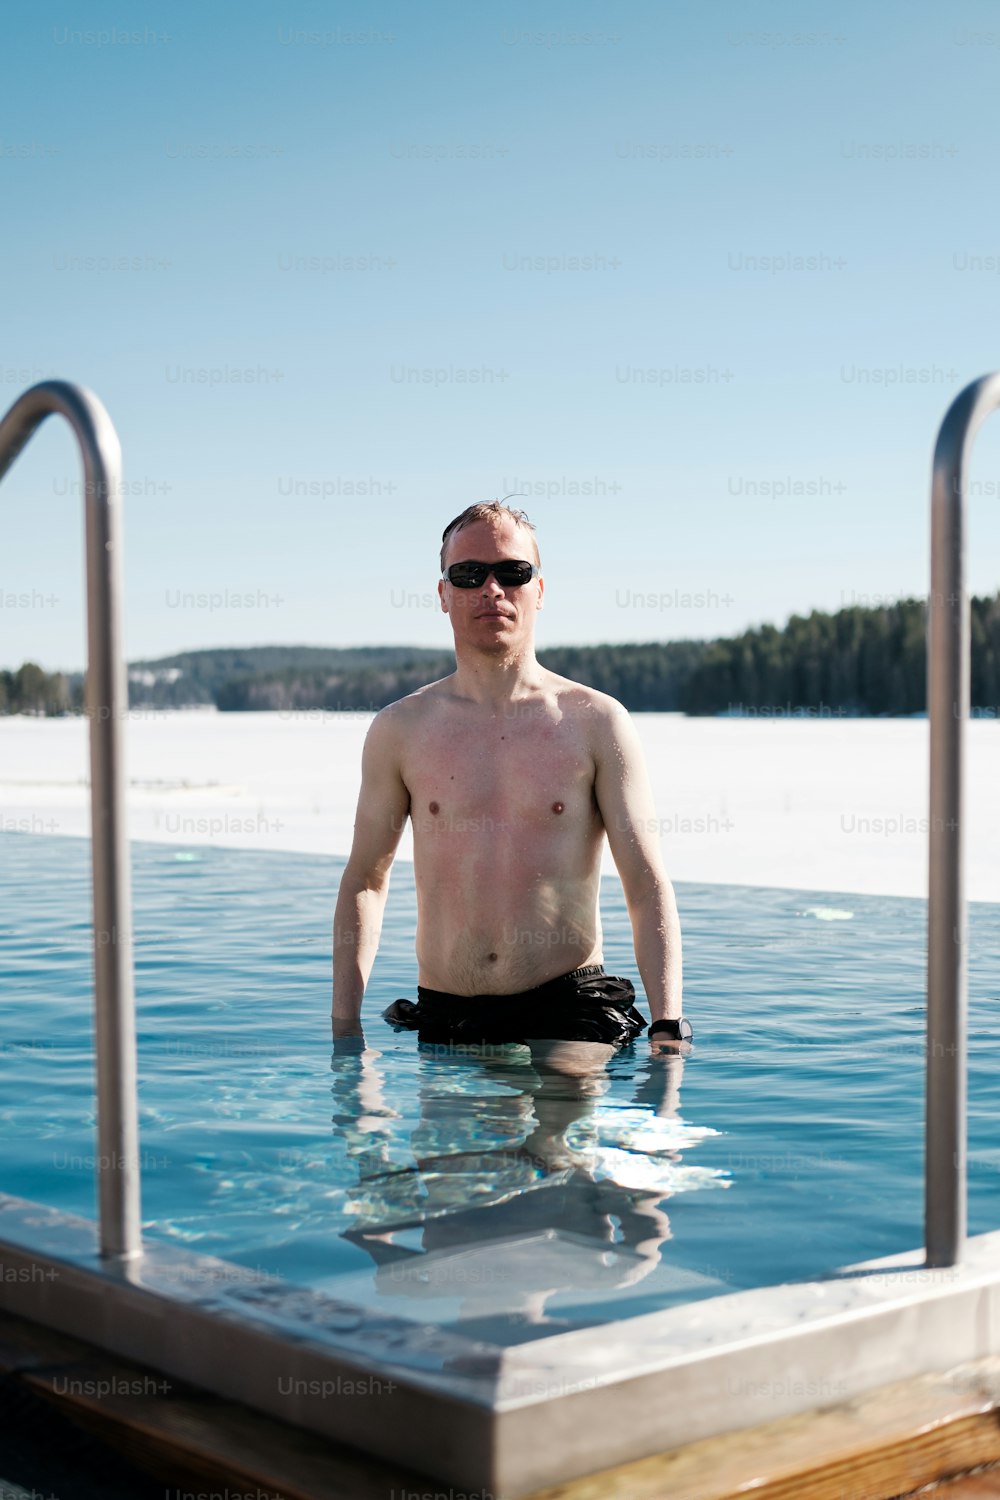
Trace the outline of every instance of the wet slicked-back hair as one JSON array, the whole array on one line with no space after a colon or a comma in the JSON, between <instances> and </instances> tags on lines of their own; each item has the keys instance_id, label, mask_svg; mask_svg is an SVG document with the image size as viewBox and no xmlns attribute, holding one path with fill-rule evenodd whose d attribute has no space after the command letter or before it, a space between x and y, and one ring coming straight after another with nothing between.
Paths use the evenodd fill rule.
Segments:
<instances>
[{"instance_id":1,"label":"wet slicked-back hair","mask_svg":"<svg viewBox=\"0 0 1000 1500\"><path fill-rule=\"evenodd\" d=\"M523 510L511 508L500 500L486 503L477 503L469 506L444 529L440 558L442 572L444 571L446 555L450 538L457 532L472 523L480 521L489 521L495 524L506 518L511 519L530 533L530 539L536 564L540 565L540 554L534 533L535 527Z\"/></svg>"}]
</instances>

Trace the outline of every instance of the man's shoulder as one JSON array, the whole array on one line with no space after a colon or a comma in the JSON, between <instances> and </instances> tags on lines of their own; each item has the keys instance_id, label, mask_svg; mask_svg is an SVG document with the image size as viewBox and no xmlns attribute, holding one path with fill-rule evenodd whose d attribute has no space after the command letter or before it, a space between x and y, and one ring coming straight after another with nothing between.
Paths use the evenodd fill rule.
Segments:
<instances>
[{"instance_id":1,"label":"man's shoulder","mask_svg":"<svg viewBox=\"0 0 1000 1500\"><path fill-rule=\"evenodd\" d=\"M454 673L446 677L424 685L403 697L388 704L375 714L371 726L373 730L376 725L384 732L396 728L411 725L415 720L424 716L448 697Z\"/></svg>"},{"instance_id":2,"label":"man's shoulder","mask_svg":"<svg viewBox=\"0 0 1000 1500\"><path fill-rule=\"evenodd\" d=\"M566 722L572 723L581 735L596 765L607 764L617 765L631 754L636 742L636 731L629 712L623 704L611 695L590 686L567 679L559 679L557 697Z\"/></svg>"},{"instance_id":3,"label":"man's shoulder","mask_svg":"<svg viewBox=\"0 0 1000 1500\"><path fill-rule=\"evenodd\" d=\"M614 697L589 685L552 673L552 686L564 710L588 717L603 724L610 724L622 715L627 716L627 709Z\"/></svg>"}]
</instances>

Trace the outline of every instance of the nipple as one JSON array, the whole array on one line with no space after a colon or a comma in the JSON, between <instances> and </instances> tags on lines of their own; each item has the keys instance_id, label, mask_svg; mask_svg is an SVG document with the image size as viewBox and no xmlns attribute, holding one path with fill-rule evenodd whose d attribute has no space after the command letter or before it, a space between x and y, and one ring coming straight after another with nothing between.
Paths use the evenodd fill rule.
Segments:
<instances>
[{"instance_id":1,"label":"nipple","mask_svg":"<svg viewBox=\"0 0 1000 1500\"><path fill-rule=\"evenodd\" d=\"M432 815L435 815L440 811L438 801L431 801L429 805L429 810Z\"/></svg>"},{"instance_id":2,"label":"nipple","mask_svg":"<svg viewBox=\"0 0 1000 1500\"><path fill-rule=\"evenodd\" d=\"M495 961L499 958L496 952L492 952L488 955L489 961Z\"/></svg>"},{"instance_id":3,"label":"nipple","mask_svg":"<svg viewBox=\"0 0 1000 1500\"><path fill-rule=\"evenodd\" d=\"M557 814L561 814L564 810L564 803L557 801L552 804L552 811Z\"/></svg>"}]
</instances>

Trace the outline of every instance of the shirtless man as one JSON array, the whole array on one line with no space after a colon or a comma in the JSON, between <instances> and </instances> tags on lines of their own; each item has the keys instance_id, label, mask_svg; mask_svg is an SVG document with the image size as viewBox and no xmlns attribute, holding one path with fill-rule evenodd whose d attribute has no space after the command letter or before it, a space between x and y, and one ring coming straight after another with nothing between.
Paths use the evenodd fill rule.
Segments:
<instances>
[{"instance_id":1,"label":"shirtless man","mask_svg":"<svg viewBox=\"0 0 1000 1500\"><path fill-rule=\"evenodd\" d=\"M645 1029L630 982L603 973L599 895L600 861L605 834L620 877L632 927L636 960L651 1011L650 1041L657 1050L683 1051L691 1029L681 1015L681 936L674 893L660 857L654 806L640 741L627 712L614 698L542 668L534 654L535 617L545 595L534 528L524 513L495 502L468 507L444 532L438 593L454 630L457 670L379 711L367 732L352 851L340 883L333 928L333 1036L362 1035L359 1010L377 950L393 858L408 815L412 821L417 908L418 1003L400 1000L384 1014L394 1024L419 1028L423 1039L600 1041L614 1048Z\"/></svg>"}]
</instances>

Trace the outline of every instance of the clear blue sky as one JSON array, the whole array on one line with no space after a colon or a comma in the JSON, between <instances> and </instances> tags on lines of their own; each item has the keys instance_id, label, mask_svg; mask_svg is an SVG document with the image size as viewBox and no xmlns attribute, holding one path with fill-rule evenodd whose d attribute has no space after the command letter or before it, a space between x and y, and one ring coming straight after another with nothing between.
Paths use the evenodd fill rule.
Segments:
<instances>
[{"instance_id":1,"label":"clear blue sky","mask_svg":"<svg viewBox=\"0 0 1000 1500\"><path fill-rule=\"evenodd\" d=\"M1000 83L1000 17L990 5L901 0L831 5L733 0L483 5L435 0L321 6L250 0L156 6L97 3L22 7L5 18L2 78L3 311L0 368L5 406L23 386L50 375L81 381L101 395L121 433L125 456L126 647L130 658L223 644L451 643L447 622L431 605L441 528L466 504L518 489L539 533L548 591L538 644L713 636L799 612L927 590L929 457L940 416L961 385L1000 364L1000 210L996 189ZM50 423L0 488L0 664L84 665L82 510L71 438ZM982 593L1000 585L1000 417L976 444L970 581Z\"/></svg>"}]
</instances>

